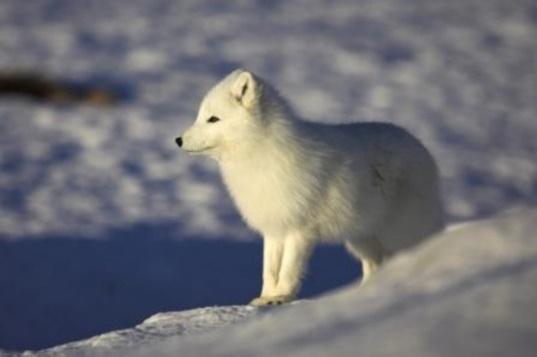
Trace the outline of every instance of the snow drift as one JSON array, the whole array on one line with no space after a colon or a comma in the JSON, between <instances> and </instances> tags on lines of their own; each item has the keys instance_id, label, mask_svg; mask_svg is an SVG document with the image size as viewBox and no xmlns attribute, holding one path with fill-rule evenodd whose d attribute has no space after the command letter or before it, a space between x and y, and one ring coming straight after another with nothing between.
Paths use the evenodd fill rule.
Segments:
<instances>
[{"instance_id":1,"label":"snow drift","mask_svg":"<svg viewBox=\"0 0 537 357\"><path fill-rule=\"evenodd\" d=\"M61 353L69 355L94 354L137 356L354 356L422 356L433 355L466 356L531 356L537 348L537 314L535 308L537 297L537 248L534 223L537 219L537 208L515 210L491 220L471 223L449 230L411 251L398 255L380 270L377 276L363 287L351 286L316 300L299 302L283 308L260 310L245 306L205 308L179 313L158 314L135 328L107 334L84 341L65 345L35 353L40 356ZM220 328L208 333L196 333L246 320L229 328Z\"/></svg>"}]
</instances>

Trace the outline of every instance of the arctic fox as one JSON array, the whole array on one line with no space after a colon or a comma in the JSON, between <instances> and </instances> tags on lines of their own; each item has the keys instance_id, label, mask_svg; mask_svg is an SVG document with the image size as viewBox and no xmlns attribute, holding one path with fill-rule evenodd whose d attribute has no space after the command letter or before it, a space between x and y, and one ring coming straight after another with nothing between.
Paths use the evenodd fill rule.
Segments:
<instances>
[{"instance_id":1,"label":"arctic fox","mask_svg":"<svg viewBox=\"0 0 537 357\"><path fill-rule=\"evenodd\" d=\"M429 152L417 139L401 128L387 123L361 123L334 125L321 124L299 120L273 87L257 76L245 70L236 70L213 87L202 101L196 121L182 136L175 139L177 144L189 153L208 155L217 160L225 183L242 216L249 226L262 234L264 240L263 257L263 284L260 296L251 301L252 305L269 305L289 302L297 296L305 266L315 244L321 241L342 240L352 255L362 262L363 281L367 280L389 256L402 249L409 248L444 227L436 164Z\"/></svg>"}]
</instances>

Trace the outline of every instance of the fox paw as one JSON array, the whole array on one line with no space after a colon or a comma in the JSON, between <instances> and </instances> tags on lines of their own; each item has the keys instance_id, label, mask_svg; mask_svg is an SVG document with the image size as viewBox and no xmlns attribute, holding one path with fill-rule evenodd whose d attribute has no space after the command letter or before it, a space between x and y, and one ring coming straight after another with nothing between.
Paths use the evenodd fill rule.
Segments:
<instances>
[{"instance_id":1,"label":"fox paw","mask_svg":"<svg viewBox=\"0 0 537 357\"><path fill-rule=\"evenodd\" d=\"M277 296L263 297L258 297L254 299L250 302L250 305L257 306L266 306L281 305L285 303L291 302L294 298L293 296L289 295L281 295Z\"/></svg>"}]
</instances>

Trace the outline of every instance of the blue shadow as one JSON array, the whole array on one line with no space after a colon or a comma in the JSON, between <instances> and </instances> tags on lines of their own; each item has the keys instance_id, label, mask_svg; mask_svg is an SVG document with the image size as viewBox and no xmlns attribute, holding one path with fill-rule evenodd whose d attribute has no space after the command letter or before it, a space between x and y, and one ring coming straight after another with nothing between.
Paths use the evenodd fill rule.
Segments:
<instances>
[{"instance_id":1,"label":"blue shadow","mask_svg":"<svg viewBox=\"0 0 537 357\"><path fill-rule=\"evenodd\" d=\"M172 225L163 223L158 225L140 225L111 231L99 239L85 239L69 237L43 237L34 239L0 240L0 349L11 350L41 349L113 330L131 327L158 312L217 305L244 304L257 295L261 285L261 268L262 242L242 242L195 239L173 240L170 232L177 232ZM311 297L350 282L360 275L359 265L339 246L321 246L314 253L301 297Z\"/></svg>"}]
</instances>

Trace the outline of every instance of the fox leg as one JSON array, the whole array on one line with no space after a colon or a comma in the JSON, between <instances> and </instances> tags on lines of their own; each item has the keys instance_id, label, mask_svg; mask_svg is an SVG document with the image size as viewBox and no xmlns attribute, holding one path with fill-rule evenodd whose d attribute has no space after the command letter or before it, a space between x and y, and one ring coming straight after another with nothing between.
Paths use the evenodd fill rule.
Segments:
<instances>
[{"instance_id":1,"label":"fox leg","mask_svg":"<svg viewBox=\"0 0 537 357\"><path fill-rule=\"evenodd\" d=\"M367 238L354 241L346 241L345 245L348 251L357 259L362 263L362 277L361 284L365 283L379 268L382 263L388 256L387 254L378 240L374 238Z\"/></svg>"},{"instance_id":2,"label":"fox leg","mask_svg":"<svg viewBox=\"0 0 537 357\"><path fill-rule=\"evenodd\" d=\"M262 297L253 301L252 304L257 305L275 305L285 303L294 300L299 291L301 286L301 282L307 262L310 256L314 246L314 241L305 237L299 233L294 233L286 236L283 245L283 254L281 260L281 264L278 276L276 287L271 294Z\"/></svg>"},{"instance_id":3,"label":"fox leg","mask_svg":"<svg viewBox=\"0 0 537 357\"><path fill-rule=\"evenodd\" d=\"M274 295L278 281L278 277L281 265L284 247L284 240L281 238L274 238L265 236L263 244L263 283L260 297L256 298L249 303L252 305L264 305L263 302L265 297Z\"/></svg>"}]
</instances>

